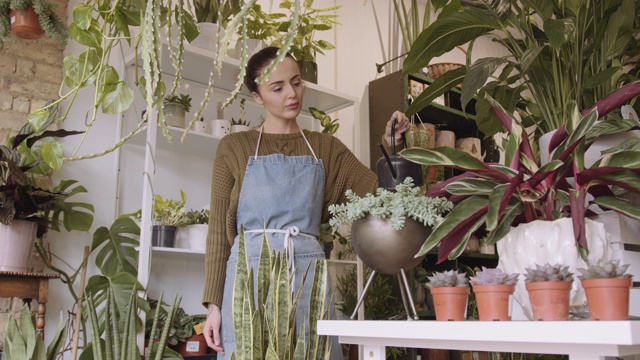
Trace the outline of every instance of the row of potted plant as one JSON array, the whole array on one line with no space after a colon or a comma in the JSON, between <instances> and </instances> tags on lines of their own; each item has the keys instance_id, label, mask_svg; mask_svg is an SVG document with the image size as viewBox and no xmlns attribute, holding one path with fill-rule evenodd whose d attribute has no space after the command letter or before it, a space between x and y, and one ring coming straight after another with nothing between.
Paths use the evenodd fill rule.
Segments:
<instances>
[{"instance_id":1,"label":"row of potted plant","mask_svg":"<svg viewBox=\"0 0 640 360\"><path fill-rule=\"evenodd\" d=\"M470 281L472 286L478 310L479 321L511 321L511 297L520 274L503 272L500 268L492 269L483 267L468 279L466 274L451 270L436 272L427 277L429 281L425 285L432 293L436 320L445 321L457 321L466 319L467 305ZM590 320L627 320L629 316L629 300L632 275L625 273L630 265L619 265L619 261L601 261L596 264L590 264L585 268L577 269L582 274L578 276L585 290ZM548 263L525 269L524 280L531 304L534 320L568 320L570 304L569 299L575 275L565 266L558 264L552 265Z\"/></svg>"}]
</instances>

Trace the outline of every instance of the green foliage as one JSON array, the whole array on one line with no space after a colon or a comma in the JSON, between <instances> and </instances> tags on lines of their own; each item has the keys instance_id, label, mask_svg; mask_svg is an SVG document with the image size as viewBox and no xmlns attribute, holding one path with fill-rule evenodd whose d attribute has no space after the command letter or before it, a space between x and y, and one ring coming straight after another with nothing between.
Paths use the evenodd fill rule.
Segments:
<instances>
[{"instance_id":1,"label":"green foliage","mask_svg":"<svg viewBox=\"0 0 640 360\"><path fill-rule=\"evenodd\" d=\"M489 232L487 243L495 243L505 236L514 226L538 220L552 221L564 217L572 217L576 242L583 258L587 249L585 218L592 213L591 206L596 205L603 209L612 210L636 219L640 219L640 212L636 206L612 190L610 186L634 193L640 193L640 177L636 174L640 166L640 139L632 138L620 146L605 153L589 168L585 168L584 153L594 140L603 135L637 127L635 121L623 120L612 126L607 122L596 123L597 118L625 103L640 93L640 82L635 82L620 89L595 104L594 108L581 114L574 103L571 112L571 121L561 127L551 141L549 162L543 165L536 157L525 130L525 125L505 111L503 107L490 97L486 99L509 133L504 144L506 165L491 163L486 164L463 152L447 147L428 149L413 148L402 150L399 155L409 160L426 166L443 166L464 171L462 175L449 179L428 191L426 196L444 196L453 201L456 205L428 237L418 255L424 255L439 244L438 261L457 258L463 251L471 235L482 226ZM593 200L586 201L588 195L593 196ZM575 182L568 181L571 176Z\"/></svg>"},{"instance_id":2,"label":"green foliage","mask_svg":"<svg viewBox=\"0 0 640 360\"><path fill-rule=\"evenodd\" d=\"M236 337L236 350L231 359L262 359L266 358L282 360L297 359L322 359L328 354L330 346L328 336L318 336L316 329L317 320L329 318L329 305L325 302L327 298L328 280L326 261L316 261L313 269L314 275L308 312L309 338L305 339L305 329L296 329L296 316L303 283L298 285L298 290L292 293L287 255L270 252L266 236L263 238L257 274L247 265L244 232L241 228L239 242L238 261L236 267L236 277L233 295L233 318ZM254 276L258 285L254 288Z\"/></svg>"},{"instance_id":3,"label":"green foliage","mask_svg":"<svg viewBox=\"0 0 640 360\"><path fill-rule=\"evenodd\" d=\"M189 94L183 94L181 93L177 95L173 94L165 97L164 100L164 105L171 104L179 104L184 106L186 112L189 112L191 110L191 106L192 98Z\"/></svg>"},{"instance_id":4,"label":"green foliage","mask_svg":"<svg viewBox=\"0 0 640 360\"><path fill-rule=\"evenodd\" d=\"M467 1L449 0L439 3L435 10L442 9L434 22L425 29L412 45L404 64L403 73L413 73L426 66L435 58L461 45L470 43L466 66L455 71L462 76L462 108L475 96L478 128L487 136L503 131L504 127L491 111L485 95L493 97L510 112L517 112L527 129L533 125L537 136L558 128L570 121L571 102L575 102L580 110L586 109L624 84L637 80L637 62L638 48L634 33L640 23L640 17L634 16L640 8L640 3L634 0L605 1L593 0L566 3L560 0L543 1L495 0L471 0ZM439 78L406 109L409 117L437 97L460 83ZM475 41L481 38L491 39L506 52L507 56L477 58L471 62Z\"/></svg>"},{"instance_id":5,"label":"green foliage","mask_svg":"<svg viewBox=\"0 0 640 360\"><path fill-rule=\"evenodd\" d=\"M237 32L238 35L245 33L247 38L252 39L261 40L268 44L274 39L279 38L279 24L278 20L287 16L282 13L267 13L263 11L260 4L256 3L250 9L246 17L246 25L243 23L238 27Z\"/></svg>"},{"instance_id":6,"label":"green foliage","mask_svg":"<svg viewBox=\"0 0 640 360\"><path fill-rule=\"evenodd\" d=\"M295 36L289 52L299 61L310 61L315 62L315 58L317 53L324 55L324 51L335 49L334 45L324 40L314 40L315 31L326 31L332 29L334 25L340 25L336 20L339 15L329 14L342 6L333 6L325 8L313 8L313 0L304 0L304 7L299 14L300 20L296 28ZM274 46L282 46L285 42L284 40L290 32L291 20L285 20L279 24L279 31L282 33L281 38L274 42ZM280 1L279 7L289 12L287 19L292 19L295 11L295 1L289 0Z\"/></svg>"},{"instance_id":7,"label":"green foliage","mask_svg":"<svg viewBox=\"0 0 640 360\"><path fill-rule=\"evenodd\" d=\"M315 119L319 120L323 129L322 133L335 134L339 127L338 119L332 120L331 117L324 112L314 107L310 107L309 110L311 114Z\"/></svg>"},{"instance_id":8,"label":"green foliage","mask_svg":"<svg viewBox=\"0 0 640 360\"><path fill-rule=\"evenodd\" d=\"M407 10L406 0L393 0L394 9L398 23L403 39L405 49L409 51L412 45L421 33L431 22L432 3L427 0L421 23L420 20L420 8L418 5L418 0L410 0L410 6Z\"/></svg>"},{"instance_id":9,"label":"green foliage","mask_svg":"<svg viewBox=\"0 0 640 360\"><path fill-rule=\"evenodd\" d=\"M76 230L83 231L88 231L93 221L93 206L87 203L66 201L71 197L77 194L87 192L83 186L77 185L75 180L64 180L52 189L46 189L36 185L36 176L44 171L49 171L53 168L43 160L50 157L51 152L63 151L60 143L52 141L53 139L82 133L75 131L67 131L62 129L54 131L40 130L42 123L36 122L24 125L18 134L8 140L8 145L0 145L0 222L9 226L13 220L23 220L37 223L37 236L41 237L50 229L58 232L61 224L68 231ZM53 120L45 118L45 123Z\"/></svg>"},{"instance_id":10,"label":"green foliage","mask_svg":"<svg viewBox=\"0 0 640 360\"><path fill-rule=\"evenodd\" d=\"M246 99L242 98L239 103L240 109L240 114L241 112L240 118L236 121L232 116L231 124L234 125L242 125L249 126L250 124L251 123L246 120L246 116L245 105Z\"/></svg>"},{"instance_id":11,"label":"green foliage","mask_svg":"<svg viewBox=\"0 0 640 360\"><path fill-rule=\"evenodd\" d=\"M21 309L18 317L11 313L4 331L4 358L7 360L54 360L64 344L64 337L67 331L67 327L61 312L57 330L47 349L42 339L36 332L35 321L34 317L30 314L29 305L25 304Z\"/></svg>"},{"instance_id":12,"label":"green foliage","mask_svg":"<svg viewBox=\"0 0 640 360\"><path fill-rule=\"evenodd\" d=\"M46 0L0 0L0 40L7 41L11 32L11 22L9 16L9 10L19 10L23 15L28 7L32 7L37 15L41 27L50 37L64 45L69 37L69 32L66 25L55 12L56 5L51 3Z\"/></svg>"},{"instance_id":13,"label":"green foliage","mask_svg":"<svg viewBox=\"0 0 640 360\"><path fill-rule=\"evenodd\" d=\"M442 215L452 208L453 204L442 198L423 196L420 188L413 185L413 179L407 178L403 183L396 186L395 193L379 187L376 195L368 194L361 198L349 189L345 194L348 200L346 204L333 204L328 207L332 217L329 222L331 226L339 226L364 217L369 214L375 217L391 219L393 230L402 230L406 218L409 217L427 226L435 226L443 220Z\"/></svg>"},{"instance_id":14,"label":"green foliage","mask_svg":"<svg viewBox=\"0 0 640 360\"><path fill-rule=\"evenodd\" d=\"M179 307L175 308L175 313L171 322L168 321L169 312L156 300L149 300L152 309L148 315L145 328L145 334L147 338L155 340L160 338L165 327L169 327L169 331L167 337L167 344L175 346L180 342L184 342L189 338L195 334L194 326L206 320L206 314L194 315L187 315L183 308ZM156 318L158 324L154 333L152 334L153 322Z\"/></svg>"},{"instance_id":15,"label":"green foliage","mask_svg":"<svg viewBox=\"0 0 640 360\"><path fill-rule=\"evenodd\" d=\"M232 17L240 11L242 4L242 0L192 0L195 11L195 17L197 22L207 22L219 24L222 28L226 28L229 21Z\"/></svg>"},{"instance_id":16,"label":"green foliage","mask_svg":"<svg viewBox=\"0 0 640 360\"><path fill-rule=\"evenodd\" d=\"M186 225L203 224L208 224L209 221L210 211L209 209L195 210L191 209L193 210L190 210L185 213L186 219Z\"/></svg>"}]
</instances>

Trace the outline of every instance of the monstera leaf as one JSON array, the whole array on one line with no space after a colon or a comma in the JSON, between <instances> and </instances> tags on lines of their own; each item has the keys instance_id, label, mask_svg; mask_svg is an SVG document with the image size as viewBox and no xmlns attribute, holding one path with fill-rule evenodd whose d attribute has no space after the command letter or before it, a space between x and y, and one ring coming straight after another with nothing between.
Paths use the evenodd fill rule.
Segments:
<instances>
[{"instance_id":1,"label":"monstera leaf","mask_svg":"<svg viewBox=\"0 0 640 360\"><path fill-rule=\"evenodd\" d=\"M137 271L133 264L137 263L138 254L135 248L140 242L136 239L130 236L140 236L140 228L131 218L127 217L117 219L109 228L101 227L95 231L91 251L99 250L96 256L96 264L105 276L112 276L118 273L123 272L130 273L134 278L137 274Z\"/></svg>"}]
</instances>

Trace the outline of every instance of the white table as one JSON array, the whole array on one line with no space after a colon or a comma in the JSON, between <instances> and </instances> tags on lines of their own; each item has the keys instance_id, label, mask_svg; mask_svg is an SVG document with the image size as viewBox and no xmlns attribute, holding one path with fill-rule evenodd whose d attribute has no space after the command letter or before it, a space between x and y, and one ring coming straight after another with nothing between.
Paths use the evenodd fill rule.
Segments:
<instances>
[{"instance_id":1,"label":"white table","mask_svg":"<svg viewBox=\"0 0 640 360\"><path fill-rule=\"evenodd\" d=\"M318 334L339 336L339 343L364 345L364 359L385 360L385 346L460 350L529 353L566 354L573 360L602 360L606 356L622 356L640 354L640 321L515 321L493 322L470 321L448 322L422 320L418 321L323 320L318 322Z\"/></svg>"}]
</instances>

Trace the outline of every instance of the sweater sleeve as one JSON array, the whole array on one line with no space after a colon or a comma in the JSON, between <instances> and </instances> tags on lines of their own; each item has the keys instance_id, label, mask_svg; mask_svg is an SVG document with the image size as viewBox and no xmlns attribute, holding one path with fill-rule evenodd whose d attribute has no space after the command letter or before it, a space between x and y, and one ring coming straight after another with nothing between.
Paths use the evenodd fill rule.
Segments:
<instances>
[{"instance_id":1,"label":"sweater sleeve","mask_svg":"<svg viewBox=\"0 0 640 360\"><path fill-rule=\"evenodd\" d=\"M230 203L230 195L235 182L228 162L232 160L228 155L229 150L224 139L219 145L214 162L211 188L210 215L206 244L205 267L205 281L202 302L205 307L210 303L221 306L226 272L226 264L230 254L231 242L228 238L227 229L228 215Z\"/></svg>"}]
</instances>

